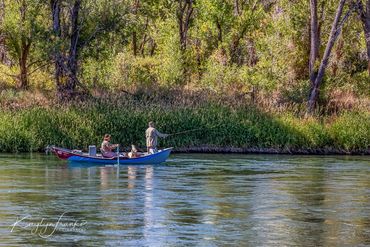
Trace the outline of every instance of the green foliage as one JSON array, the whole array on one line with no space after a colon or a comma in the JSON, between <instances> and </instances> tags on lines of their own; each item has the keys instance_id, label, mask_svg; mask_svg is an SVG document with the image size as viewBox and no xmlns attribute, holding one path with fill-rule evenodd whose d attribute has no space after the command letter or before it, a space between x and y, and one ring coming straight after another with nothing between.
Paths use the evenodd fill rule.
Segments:
<instances>
[{"instance_id":1,"label":"green foliage","mask_svg":"<svg viewBox=\"0 0 370 247\"><path fill-rule=\"evenodd\" d=\"M107 89L112 88L112 74L120 70L116 70L114 66L114 58L101 60L102 61L91 58L85 60L83 66L83 70L81 71L81 75L86 85L91 88L102 88Z\"/></svg>"},{"instance_id":2,"label":"green foliage","mask_svg":"<svg viewBox=\"0 0 370 247\"><path fill-rule=\"evenodd\" d=\"M251 85L254 85L253 79L251 77L250 70L246 67L240 69L237 65L227 66L224 61L228 59L224 53L222 49L221 50L217 50L215 54L211 56L207 63L206 62L204 73L202 78L201 85L205 86L212 89L214 91L220 93L231 90L236 89L242 89L242 91L247 92L251 90Z\"/></svg>"},{"instance_id":3,"label":"green foliage","mask_svg":"<svg viewBox=\"0 0 370 247\"><path fill-rule=\"evenodd\" d=\"M339 117L332 123L329 131L330 135L333 140L333 147L340 148L346 150L351 150L370 149L370 117L368 113L352 113L348 112L343 114Z\"/></svg>"},{"instance_id":4,"label":"green foliage","mask_svg":"<svg viewBox=\"0 0 370 247\"><path fill-rule=\"evenodd\" d=\"M157 24L157 28L159 32L153 37L156 38L157 50L155 57L157 59L158 65L156 73L157 75L159 84L166 86L177 85L184 81L182 79L183 73L183 67L185 63L184 59L188 59L181 54L177 28L176 24L174 19L170 19L165 21L159 21Z\"/></svg>"},{"instance_id":5,"label":"green foliage","mask_svg":"<svg viewBox=\"0 0 370 247\"><path fill-rule=\"evenodd\" d=\"M146 1L142 0L87 0L82 2L79 14L78 69L79 82L91 89L96 88L113 91L120 89L131 90L139 90L143 87L176 87L185 85L189 88L207 89L220 94L230 90L247 92L254 88L259 88L257 93L274 95L274 102L301 103L307 99L307 87L309 87L308 62L310 42L309 25L310 15L309 2L301 0L297 1L258 1L202 0L196 1L187 33L187 50L181 50L179 37L178 2L161 0ZM4 18L0 22L0 36L5 38L6 54L11 61L0 66L0 84L4 87L13 87L18 78L10 75L19 75L18 65L22 43L27 40L32 46L28 59L28 66L31 87L49 90L55 90L53 79L54 71L52 58L54 49L60 49L65 56L69 53L71 32L68 25L74 1L62 0L61 19L64 28L60 38L52 32L52 21L49 2L32 0L12 1L6 0ZM350 89L360 97L368 97L369 88L367 68L365 40L361 23L353 14L346 25L334 49L325 78L324 98L329 98L333 88ZM320 30L320 58L327 41L337 4L334 0L320 1L318 10Z\"/></svg>"},{"instance_id":6,"label":"green foliage","mask_svg":"<svg viewBox=\"0 0 370 247\"><path fill-rule=\"evenodd\" d=\"M166 21L164 22L158 22L157 27L161 32L161 36L157 37L157 43L156 43L158 51L155 55L143 57L141 56L135 56L128 51L117 54L114 67L112 80L117 87L134 87L139 88L159 85L165 87L182 84L183 80L183 73L184 63L183 59L187 59L180 53L178 38L174 33L176 32L175 27L172 22Z\"/></svg>"},{"instance_id":7,"label":"green foliage","mask_svg":"<svg viewBox=\"0 0 370 247\"><path fill-rule=\"evenodd\" d=\"M26 0L18 1L4 0L4 14L0 21L0 35L4 34L4 43L7 53L15 63L20 63L21 56L26 56L26 60L30 61L29 68L32 64L36 70L40 63L39 59L46 59L43 55L40 45L43 44L42 40L45 39L48 23L44 18L48 13L47 8L48 6L35 0ZM25 51L29 49L29 52Z\"/></svg>"},{"instance_id":8,"label":"green foliage","mask_svg":"<svg viewBox=\"0 0 370 247\"><path fill-rule=\"evenodd\" d=\"M2 64L0 64L0 90L4 88L8 88L15 87L15 86L17 82L16 79L11 75L18 73L17 68L12 68Z\"/></svg>"},{"instance_id":9,"label":"green foliage","mask_svg":"<svg viewBox=\"0 0 370 247\"><path fill-rule=\"evenodd\" d=\"M92 105L48 108L42 108L38 107L15 111L3 111L0 115L0 150L8 152L27 151L40 151L49 144L53 144L71 148L86 148L91 144L99 145L102 137L106 132L112 134L114 142L120 143L125 147L135 144L144 147L145 143L144 134L148 121L155 121L159 129L166 133L173 133L186 130L203 128L197 132L190 132L185 135L174 136L161 141L161 146L186 147L231 147L254 148L268 148L281 151L298 150L306 151L313 150L323 151L327 150L366 151L369 147L370 134L369 113L347 113L329 121L329 119L320 121L313 118L302 120L289 114L268 114L254 108L246 107L238 107L234 109L225 106L211 105L205 105L192 108L151 105L144 107L138 102L119 104L115 102L101 102Z\"/></svg>"},{"instance_id":10,"label":"green foliage","mask_svg":"<svg viewBox=\"0 0 370 247\"><path fill-rule=\"evenodd\" d=\"M146 87L152 84L155 84L159 79L157 76L156 71L158 67L157 59L150 57L144 58L138 57L134 57L127 53L119 53L116 59L115 70L113 76L115 84L119 87L129 86Z\"/></svg>"},{"instance_id":11,"label":"green foliage","mask_svg":"<svg viewBox=\"0 0 370 247\"><path fill-rule=\"evenodd\" d=\"M9 53L14 59L18 59L21 55L21 43L24 42L28 43L33 41L34 36L42 30L38 22L36 22L39 13L36 12L37 5L36 1L5 1L6 6L4 18L0 24L0 32L4 34L6 38L5 43Z\"/></svg>"}]
</instances>

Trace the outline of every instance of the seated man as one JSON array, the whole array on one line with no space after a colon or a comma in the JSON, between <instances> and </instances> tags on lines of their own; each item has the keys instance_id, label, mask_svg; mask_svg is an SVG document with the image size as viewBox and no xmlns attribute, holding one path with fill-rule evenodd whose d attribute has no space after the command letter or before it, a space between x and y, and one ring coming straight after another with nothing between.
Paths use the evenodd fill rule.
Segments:
<instances>
[{"instance_id":1,"label":"seated man","mask_svg":"<svg viewBox=\"0 0 370 247\"><path fill-rule=\"evenodd\" d=\"M118 144L112 144L110 143L111 135L109 134L105 134L104 137L103 141L101 145L101 150L100 148L103 157L108 158L116 157L116 153L113 150L117 148L118 146Z\"/></svg>"}]
</instances>

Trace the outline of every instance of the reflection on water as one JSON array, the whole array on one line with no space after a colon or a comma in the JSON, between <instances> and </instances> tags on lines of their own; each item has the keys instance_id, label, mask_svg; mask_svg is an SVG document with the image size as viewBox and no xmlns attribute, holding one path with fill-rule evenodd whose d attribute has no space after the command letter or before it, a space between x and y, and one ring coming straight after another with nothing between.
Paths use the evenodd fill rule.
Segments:
<instances>
[{"instance_id":1,"label":"reflection on water","mask_svg":"<svg viewBox=\"0 0 370 247\"><path fill-rule=\"evenodd\" d=\"M183 246L191 245L208 246L234 245L239 246L305 246L370 245L370 157L301 156L209 155L174 155L168 164L137 166L90 166L78 164L67 164L48 156L39 155L27 156L0 155L0 244L5 246L18 244L45 245L67 244L95 246ZM62 216L61 223L72 222L83 223L80 228L57 228L54 233L50 227L42 234L43 227L37 228L36 223L56 222ZM14 225L21 217L27 217L24 221Z\"/></svg>"}]
</instances>

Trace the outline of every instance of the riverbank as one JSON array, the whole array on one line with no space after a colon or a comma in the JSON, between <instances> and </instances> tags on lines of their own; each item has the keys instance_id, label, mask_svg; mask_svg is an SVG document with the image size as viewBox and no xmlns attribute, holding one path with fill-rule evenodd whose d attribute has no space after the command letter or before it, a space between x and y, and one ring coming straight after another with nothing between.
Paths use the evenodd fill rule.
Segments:
<instances>
[{"instance_id":1,"label":"riverbank","mask_svg":"<svg viewBox=\"0 0 370 247\"><path fill-rule=\"evenodd\" d=\"M175 148L173 153L195 153L218 154L270 154L293 155L370 155L370 149L364 150L349 150L337 149L329 147L316 149L287 149L265 148L248 148L226 147L213 147L204 146L200 147Z\"/></svg>"},{"instance_id":2,"label":"riverbank","mask_svg":"<svg viewBox=\"0 0 370 247\"><path fill-rule=\"evenodd\" d=\"M147 126L148 121L155 121L159 130L165 133L172 133L195 129L200 130L180 135L176 135L160 141L160 145L164 147L172 146L178 152L265 153L329 154L369 154L370 130L369 112L354 111L332 116L303 118L299 115L288 112L269 112L251 105L232 105L212 103L195 104L190 106L186 104L166 104L125 99L117 101L92 101L67 105L41 106L34 105L21 108L2 108L0 116L0 152L17 152L44 151L45 147L52 144L69 148L85 149L92 144L99 145L102 137L106 132L112 134L114 143L119 143L124 147L129 147L132 143L140 147L145 146L144 132Z\"/></svg>"}]
</instances>

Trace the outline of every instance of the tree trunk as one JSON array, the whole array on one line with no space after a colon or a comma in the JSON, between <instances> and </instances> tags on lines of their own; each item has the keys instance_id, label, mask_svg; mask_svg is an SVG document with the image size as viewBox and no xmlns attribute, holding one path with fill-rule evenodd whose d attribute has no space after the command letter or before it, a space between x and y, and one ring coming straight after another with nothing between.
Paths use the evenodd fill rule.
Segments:
<instances>
[{"instance_id":1,"label":"tree trunk","mask_svg":"<svg viewBox=\"0 0 370 247\"><path fill-rule=\"evenodd\" d=\"M258 60L258 57L256 49L255 43L252 38L248 38L246 42L247 42L248 52L248 60L247 62L248 66L253 67L257 64Z\"/></svg>"},{"instance_id":2,"label":"tree trunk","mask_svg":"<svg viewBox=\"0 0 370 247\"><path fill-rule=\"evenodd\" d=\"M366 7L366 15L363 26L364 28L365 37L366 41L367 52L368 66L368 72L370 77L370 0L367 0Z\"/></svg>"},{"instance_id":3,"label":"tree trunk","mask_svg":"<svg viewBox=\"0 0 370 247\"><path fill-rule=\"evenodd\" d=\"M340 61L342 60L344 53L344 40L341 36L341 38L338 38L337 44L335 48L335 50L333 56L333 60L331 64L332 73L334 77L337 76L339 68Z\"/></svg>"},{"instance_id":4,"label":"tree trunk","mask_svg":"<svg viewBox=\"0 0 370 247\"><path fill-rule=\"evenodd\" d=\"M53 31L56 36L59 37L61 36L60 18L60 5L59 0L51 0L50 2L52 14L53 26Z\"/></svg>"},{"instance_id":5,"label":"tree trunk","mask_svg":"<svg viewBox=\"0 0 370 247\"><path fill-rule=\"evenodd\" d=\"M7 53L5 45L5 37L4 35L0 33L0 62L4 64L10 65L10 61L7 56ZM0 0L0 25L1 25L4 19L5 15L5 4L4 0Z\"/></svg>"},{"instance_id":6,"label":"tree trunk","mask_svg":"<svg viewBox=\"0 0 370 247\"><path fill-rule=\"evenodd\" d=\"M196 58L198 81L200 81L202 77L202 73L201 64L202 61L201 56L201 41L200 39L196 39L195 42Z\"/></svg>"},{"instance_id":7,"label":"tree trunk","mask_svg":"<svg viewBox=\"0 0 370 247\"><path fill-rule=\"evenodd\" d=\"M315 80L317 71L315 71L315 64L319 57L319 45L320 47L319 38L318 18L317 11L317 0L310 0L310 8L311 12L310 25L311 44L310 48L309 69L309 73L311 84L312 86Z\"/></svg>"},{"instance_id":8,"label":"tree trunk","mask_svg":"<svg viewBox=\"0 0 370 247\"><path fill-rule=\"evenodd\" d=\"M9 65L9 61L7 57L7 54L5 46L4 45L5 39L0 33L0 63L6 64Z\"/></svg>"},{"instance_id":9,"label":"tree trunk","mask_svg":"<svg viewBox=\"0 0 370 247\"><path fill-rule=\"evenodd\" d=\"M241 58L241 54L239 46L240 45L240 41L244 36L247 30L247 29L245 26L241 31L233 36L232 41L230 47L230 56L231 62L235 64L242 65L243 61Z\"/></svg>"},{"instance_id":10,"label":"tree trunk","mask_svg":"<svg viewBox=\"0 0 370 247\"><path fill-rule=\"evenodd\" d=\"M187 46L187 35L192 17L193 11L194 10L193 5L194 0L179 0L179 6L178 4L177 14L179 29L180 47L182 51L185 51Z\"/></svg>"},{"instance_id":11,"label":"tree trunk","mask_svg":"<svg viewBox=\"0 0 370 247\"><path fill-rule=\"evenodd\" d=\"M239 47L241 39L242 39L247 31L247 27L245 24L241 31L233 35L230 46L230 62L241 66L243 63L243 61L240 47ZM239 16L240 14L240 9L239 2L240 1L236 0L234 2L234 14L235 16ZM251 10L254 11L254 8Z\"/></svg>"},{"instance_id":12,"label":"tree trunk","mask_svg":"<svg viewBox=\"0 0 370 247\"><path fill-rule=\"evenodd\" d=\"M363 26L367 51L368 69L369 77L370 75L370 0L367 0L366 5L366 9L364 9L364 7L361 1L358 2L359 6L359 12L360 16Z\"/></svg>"},{"instance_id":13,"label":"tree trunk","mask_svg":"<svg viewBox=\"0 0 370 247\"><path fill-rule=\"evenodd\" d=\"M4 0L0 0L0 23L1 25L3 21L5 16L5 4Z\"/></svg>"},{"instance_id":14,"label":"tree trunk","mask_svg":"<svg viewBox=\"0 0 370 247\"><path fill-rule=\"evenodd\" d=\"M19 65L20 73L18 77L19 81L19 88L23 89L27 89L29 85L28 80L28 65L27 67L28 57L31 45L31 39L25 36L21 36L20 45ZM25 0L22 0L22 5L20 9L20 13L21 22L23 25L26 21L27 8Z\"/></svg>"},{"instance_id":15,"label":"tree trunk","mask_svg":"<svg viewBox=\"0 0 370 247\"><path fill-rule=\"evenodd\" d=\"M332 25L330 36L319 68L316 78L311 88L311 92L309 97L308 106L308 113L312 113L315 108L319 93L320 86L322 82L328 63L331 52L336 40L340 33L344 23L348 18L352 10L350 8L342 20L341 19L342 14L343 10L346 0L340 0L336 13L336 15Z\"/></svg>"},{"instance_id":16,"label":"tree trunk","mask_svg":"<svg viewBox=\"0 0 370 247\"><path fill-rule=\"evenodd\" d=\"M27 89L28 87L27 65L26 64L25 58L21 57L19 60L20 66L20 70L19 81L20 83L19 88L22 89Z\"/></svg>"},{"instance_id":17,"label":"tree trunk","mask_svg":"<svg viewBox=\"0 0 370 247\"><path fill-rule=\"evenodd\" d=\"M223 39L222 31L222 27L220 22L217 18L216 23L216 24L218 32L218 42L221 43L222 43Z\"/></svg>"},{"instance_id":18,"label":"tree trunk","mask_svg":"<svg viewBox=\"0 0 370 247\"><path fill-rule=\"evenodd\" d=\"M132 43L133 55L136 56L137 56L138 51L137 38L137 33L135 29L132 34ZM135 0L134 7L133 5L132 13L135 17L137 16L137 12L139 7L139 0Z\"/></svg>"},{"instance_id":19,"label":"tree trunk","mask_svg":"<svg viewBox=\"0 0 370 247\"><path fill-rule=\"evenodd\" d=\"M368 73L370 77L370 19L369 17L368 22L366 27L364 27L366 42L367 52L368 68Z\"/></svg>"},{"instance_id":20,"label":"tree trunk","mask_svg":"<svg viewBox=\"0 0 370 247\"><path fill-rule=\"evenodd\" d=\"M140 53L142 57L145 57L145 46L148 39L147 40L147 36L148 35L144 34L138 50L139 50Z\"/></svg>"},{"instance_id":21,"label":"tree trunk","mask_svg":"<svg viewBox=\"0 0 370 247\"><path fill-rule=\"evenodd\" d=\"M71 19L70 28L69 47L68 51L61 49L59 43L65 38L62 34L62 29L60 17L61 15L61 0L52 0L50 1L52 13L53 26L53 30L56 42L54 49L53 55L55 66L55 77L57 88L57 95L60 100L67 100L73 97L78 81L77 77L78 67L78 60L79 38L79 25L78 21L80 8L81 4L81 0L75 0L73 6L71 10L71 14L70 21Z\"/></svg>"},{"instance_id":22,"label":"tree trunk","mask_svg":"<svg viewBox=\"0 0 370 247\"><path fill-rule=\"evenodd\" d=\"M24 43L27 41L22 41L22 45L21 50L22 48L21 54L19 60L19 64L20 72L19 79L20 85L19 83L19 88L23 89L27 89L29 85L28 78L28 68L27 64L28 58L29 53L31 44L29 43Z\"/></svg>"},{"instance_id":23,"label":"tree trunk","mask_svg":"<svg viewBox=\"0 0 370 247\"><path fill-rule=\"evenodd\" d=\"M239 8L239 1L238 0L234 0L234 14L235 16L239 16L240 11Z\"/></svg>"},{"instance_id":24,"label":"tree trunk","mask_svg":"<svg viewBox=\"0 0 370 247\"><path fill-rule=\"evenodd\" d=\"M190 25L194 8L193 7L194 0L178 0L177 19L178 19L179 33L180 48L182 59L183 73L182 71L183 77L183 81L187 81L189 77L188 72L188 63L186 55L187 43L187 39L188 39L187 35Z\"/></svg>"},{"instance_id":25,"label":"tree trunk","mask_svg":"<svg viewBox=\"0 0 370 247\"><path fill-rule=\"evenodd\" d=\"M155 41L151 38L150 39L150 53L149 51L150 56L153 56L155 52L156 46L156 45Z\"/></svg>"},{"instance_id":26,"label":"tree trunk","mask_svg":"<svg viewBox=\"0 0 370 247\"><path fill-rule=\"evenodd\" d=\"M65 84L65 89L68 95L68 96L72 96L75 90L78 81L77 77L78 65L77 61L78 51L79 29L79 25L78 21L79 13L81 2L81 0L75 0L74 5L72 10L71 23L72 25L71 30L70 47L68 61L68 68L69 72L68 81L66 85Z\"/></svg>"},{"instance_id":27,"label":"tree trunk","mask_svg":"<svg viewBox=\"0 0 370 247\"><path fill-rule=\"evenodd\" d=\"M132 36L132 43L133 55L136 56L137 56L137 49L138 51L137 46L137 38L136 31L133 31Z\"/></svg>"},{"instance_id":28,"label":"tree trunk","mask_svg":"<svg viewBox=\"0 0 370 247\"><path fill-rule=\"evenodd\" d=\"M146 34L149 24L149 18L147 17L146 19L145 26L143 30L144 36L143 34L142 41L140 43L138 50L138 52L142 55L140 56L145 57L145 48L146 44L150 39L150 37L148 37L147 32Z\"/></svg>"},{"instance_id":29,"label":"tree trunk","mask_svg":"<svg viewBox=\"0 0 370 247\"><path fill-rule=\"evenodd\" d=\"M54 37L56 43L54 47L53 56L55 68L55 78L57 89L57 95L60 100L64 98L64 82L66 79L66 70L64 62L64 57L58 43L61 39L61 32L60 13L61 9L59 0L51 0L50 3L51 10L52 16L52 27L55 38Z\"/></svg>"}]
</instances>

